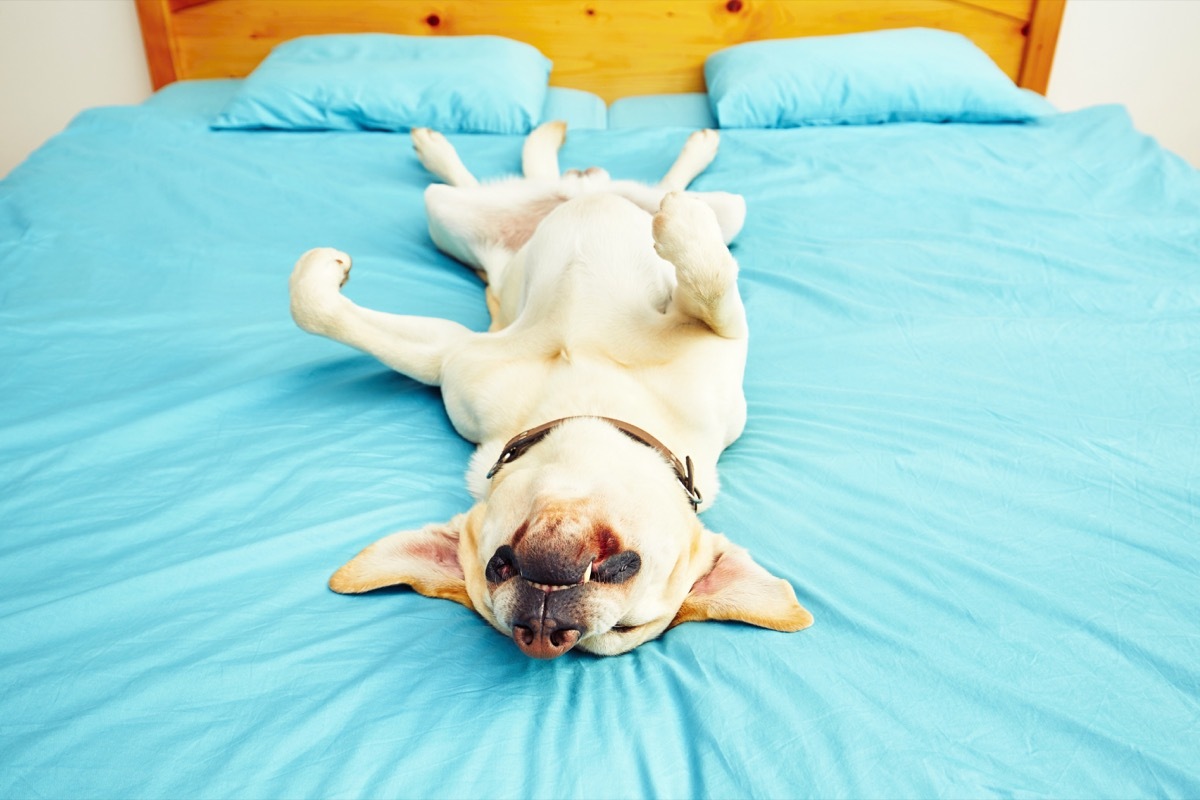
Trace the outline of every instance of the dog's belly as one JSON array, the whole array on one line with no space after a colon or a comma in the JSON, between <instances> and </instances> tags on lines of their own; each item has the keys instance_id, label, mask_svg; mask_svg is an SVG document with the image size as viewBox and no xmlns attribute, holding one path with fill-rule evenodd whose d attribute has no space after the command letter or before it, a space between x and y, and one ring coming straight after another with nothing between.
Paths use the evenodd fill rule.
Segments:
<instances>
[{"instance_id":1,"label":"dog's belly","mask_svg":"<svg viewBox=\"0 0 1200 800\"><path fill-rule=\"evenodd\" d=\"M520 304L512 324L503 330L471 338L444 361L441 384L447 412L460 435L476 443L505 440L523 430L566 416L595 415L618 418L645 429L684 452L716 460L721 450L739 434L746 418L742 382L747 340L721 338L699 321L666 311L675 280L673 266L655 255L650 216L626 199L602 194L576 198L549 214L520 256L521 269L506 276L519 282Z\"/></svg>"}]
</instances>

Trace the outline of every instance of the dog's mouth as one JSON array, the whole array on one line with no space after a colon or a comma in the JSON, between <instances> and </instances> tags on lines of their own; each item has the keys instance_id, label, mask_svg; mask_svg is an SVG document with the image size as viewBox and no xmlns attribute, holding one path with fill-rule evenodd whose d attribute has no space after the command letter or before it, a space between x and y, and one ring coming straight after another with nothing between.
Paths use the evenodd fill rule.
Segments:
<instances>
[{"instance_id":1,"label":"dog's mouth","mask_svg":"<svg viewBox=\"0 0 1200 800\"><path fill-rule=\"evenodd\" d=\"M486 579L493 585L502 584L515 577L522 578L536 588L547 593L561 591L592 582L608 584L621 584L635 576L641 567L641 559L637 551L627 550L602 558L594 556L586 560L581 572L579 564L564 564L558 559L527 556L521 560L510 545L502 545L489 561L485 569Z\"/></svg>"},{"instance_id":2,"label":"dog's mouth","mask_svg":"<svg viewBox=\"0 0 1200 800\"><path fill-rule=\"evenodd\" d=\"M582 564L526 553L520 559L510 545L499 548L488 562L486 576L494 591L504 588L513 640L526 655L541 659L556 658L573 648L590 629L598 593L605 591L605 586L624 583L636 575L641 566L641 557L634 551L624 551L605 558L587 557Z\"/></svg>"},{"instance_id":3,"label":"dog's mouth","mask_svg":"<svg viewBox=\"0 0 1200 800\"><path fill-rule=\"evenodd\" d=\"M594 568L594 562L589 562L581 578L577 583L565 584L548 584L529 581L533 587L547 593L565 590L590 582Z\"/></svg>"}]
</instances>

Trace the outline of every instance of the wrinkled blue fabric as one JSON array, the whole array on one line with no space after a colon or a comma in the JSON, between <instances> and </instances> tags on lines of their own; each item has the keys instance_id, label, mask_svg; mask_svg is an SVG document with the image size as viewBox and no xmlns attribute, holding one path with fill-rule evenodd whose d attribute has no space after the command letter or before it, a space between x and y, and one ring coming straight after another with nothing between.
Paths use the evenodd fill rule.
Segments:
<instances>
[{"instance_id":1,"label":"wrinkled blue fabric","mask_svg":"<svg viewBox=\"0 0 1200 800\"><path fill-rule=\"evenodd\" d=\"M744 193L748 223L734 247L751 328L747 431L722 457L723 494L703 518L793 585L817 622L803 633L783 634L731 623L688 623L622 657L531 661L465 607L398 589L349 598L329 592L326 578L362 547L386 533L446 519L469 504L461 477L472 448L452 433L438 394L343 346L299 332L288 317L287 276L302 251L335 245L356 257L348 295L368 307L487 325L481 283L430 244L420 195L430 180L402 134L211 132L207 118L153 105L87 111L0 184L0 797L29 797L1116 797L1200 795L1200 181L1196 172L1133 129L1123 109L1096 108L1020 126L901 125L724 132L719 156L694 188ZM603 165L616 177L656 180L672 164L687 130L576 131L562 150L563 168ZM482 178L517 170L521 137L451 136L466 165Z\"/></svg>"}]
</instances>

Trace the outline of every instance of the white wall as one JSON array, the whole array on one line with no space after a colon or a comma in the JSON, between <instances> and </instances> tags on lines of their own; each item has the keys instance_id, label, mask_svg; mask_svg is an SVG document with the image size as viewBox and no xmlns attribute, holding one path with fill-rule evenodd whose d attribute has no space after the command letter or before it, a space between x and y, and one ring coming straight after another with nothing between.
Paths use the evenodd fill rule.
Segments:
<instances>
[{"instance_id":1,"label":"white wall","mask_svg":"<svg viewBox=\"0 0 1200 800\"><path fill-rule=\"evenodd\" d=\"M0 0L0 176L5 175L46 139L63 128L81 110L92 106L139 103L150 95L150 82L133 0Z\"/></svg>"},{"instance_id":2,"label":"white wall","mask_svg":"<svg viewBox=\"0 0 1200 800\"><path fill-rule=\"evenodd\" d=\"M1156 137L1160 143L1200 167L1200 0L1068 0L1047 94L1048 98L1063 111L1104 103L1121 103L1127 107L1139 129Z\"/></svg>"},{"instance_id":3,"label":"white wall","mask_svg":"<svg viewBox=\"0 0 1200 800\"><path fill-rule=\"evenodd\" d=\"M150 87L133 0L0 0L0 161L0 176L5 174L48 137L60 130L79 110L96 105L137 103L149 95ZM1200 167L1200 0L1068 0L1048 95L1058 107L1068 110L1099 103L1118 102L1129 107L1138 128L1157 137L1162 143Z\"/></svg>"}]
</instances>

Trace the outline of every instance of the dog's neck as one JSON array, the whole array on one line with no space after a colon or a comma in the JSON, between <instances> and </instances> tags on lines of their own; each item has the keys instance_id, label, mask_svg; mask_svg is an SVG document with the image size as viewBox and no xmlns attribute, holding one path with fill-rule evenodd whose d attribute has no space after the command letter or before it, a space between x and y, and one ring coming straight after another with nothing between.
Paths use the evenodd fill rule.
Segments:
<instances>
[{"instance_id":1,"label":"dog's neck","mask_svg":"<svg viewBox=\"0 0 1200 800\"><path fill-rule=\"evenodd\" d=\"M685 456L682 461L668 448L650 433L629 423L607 417L588 417L572 416L553 420L522 432L508 440L499 456L486 475L491 480L502 467L518 458L544 439L553 431L565 423L582 418L596 419L609 424L633 440L658 452L671 466L693 509L697 510L703 499L703 495L696 485L693 464L690 456Z\"/></svg>"},{"instance_id":2,"label":"dog's neck","mask_svg":"<svg viewBox=\"0 0 1200 800\"><path fill-rule=\"evenodd\" d=\"M577 415L557 419L522 432L508 439L483 442L475 452L467 474L470 491L479 501L488 498L499 485L516 473L559 466L587 481L605 482L614 475L642 474L648 479L663 481L665 490L695 511L710 506L718 489L715 460L697 458L693 464L688 452L682 457L653 435L631 424L597 415ZM665 488L671 482L675 487L672 491Z\"/></svg>"}]
</instances>

